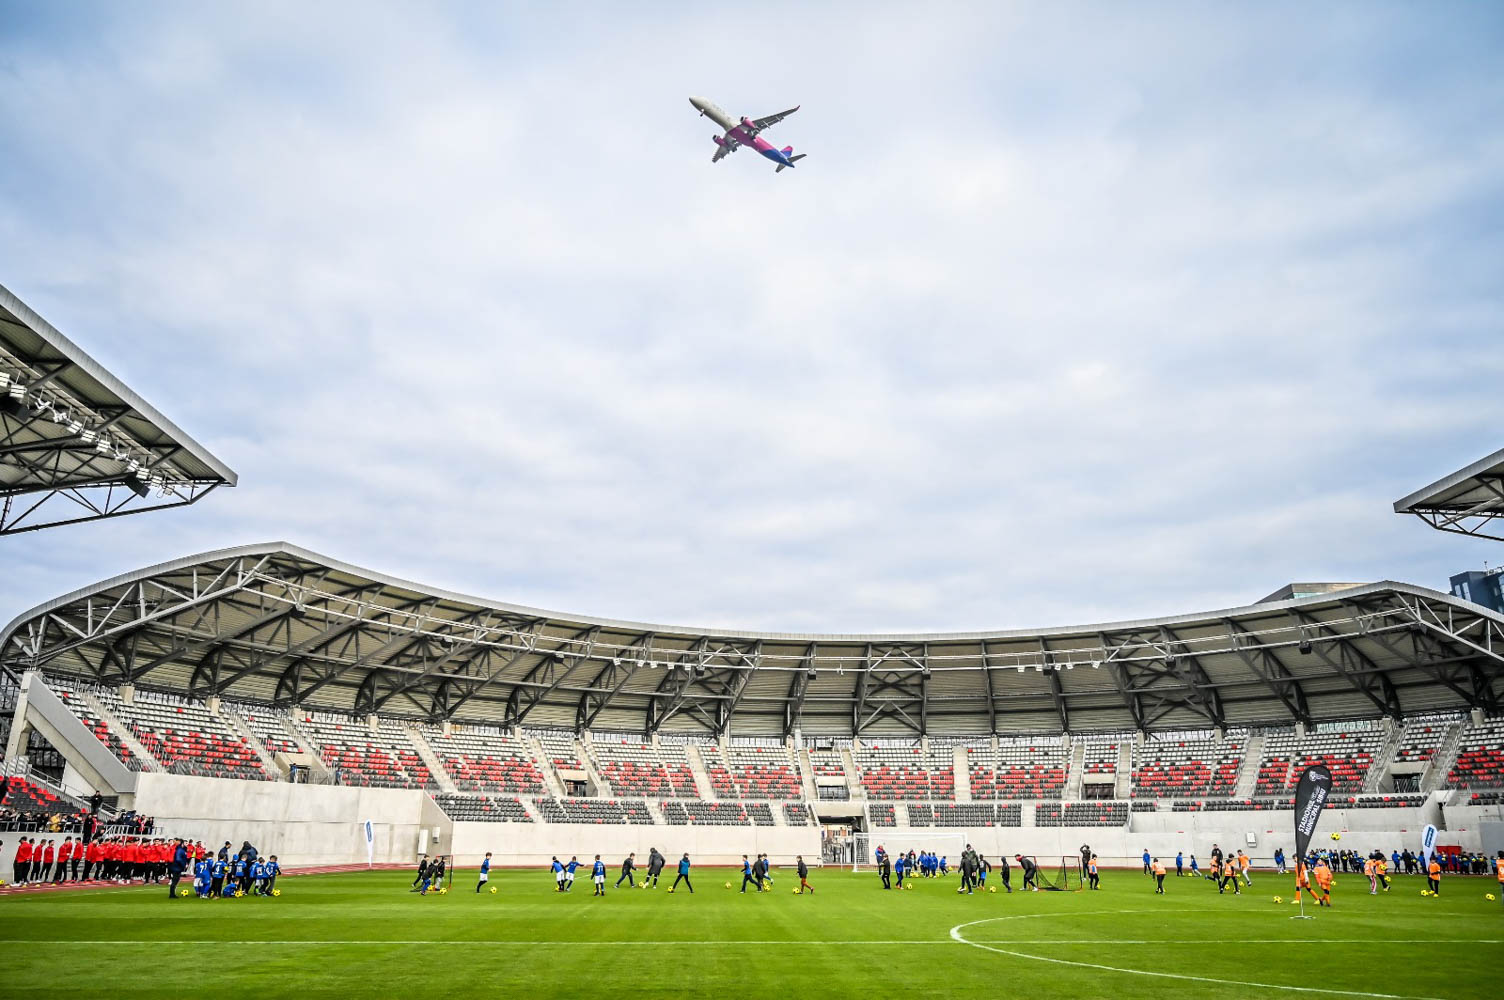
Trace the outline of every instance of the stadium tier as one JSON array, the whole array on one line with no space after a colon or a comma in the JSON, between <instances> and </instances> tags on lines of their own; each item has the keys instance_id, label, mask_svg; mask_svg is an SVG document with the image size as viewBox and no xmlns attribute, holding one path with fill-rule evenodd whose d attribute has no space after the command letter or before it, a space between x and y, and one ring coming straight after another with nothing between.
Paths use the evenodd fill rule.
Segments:
<instances>
[{"instance_id":1,"label":"stadium tier","mask_svg":"<svg viewBox=\"0 0 1504 1000\"><path fill-rule=\"evenodd\" d=\"M1150 740L1134 748L1133 793L1135 797L1172 798L1231 795L1236 789L1244 755L1244 741L1238 737L1224 740L1211 739L1189 740Z\"/></svg>"},{"instance_id":2,"label":"stadium tier","mask_svg":"<svg viewBox=\"0 0 1504 1000\"><path fill-rule=\"evenodd\" d=\"M1487 788L1504 788L1504 719L1496 719L1483 724L1468 726L1461 735L1456 761L1448 776L1448 783L1451 787L1480 789Z\"/></svg>"},{"instance_id":3,"label":"stadium tier","mask_svg":"<svg viewBox=\"0 0 1504 1000\"><path fill-rule=\"evenodd\" d=\"M215 836L202 802L227 798L251 814L296 816L306 800L359 825L385 809L414 811L371 850L390 850L419 831L473 845L503 826L517 857L536 857L552 836L575 837L663 827L693 839L727 827L780 855L796 849L813 857L867 829L961 832L996 847L1016 837L1044 856L1080 844L1072 828L1094 829L1092 842L1126 848L1126 837L1167 844L1186 823L1232 838L1290 810L1295 778L1306 764L1324 764L1335 778L1330 805L1350 827L1417 829L1459 814L1458 829L1477 830L1504 784L1504 621L1450 596L1388 583L1201 615L1038 633L866 637L715 633L554 614L452 594L337 563L283 543L205 554L104 581L21 615L0 633L0 676L12 677L10 754L33 751L15 765L46 779L71 781ZM686 841L714 854L731 843L712 838ZM265 836L286 837L285 824L264 826Z\"/></svg>"},{"instance_id":4,"label":"stadium tier","mask_svg":"<svg viewBox=\"0 0 1504 1000\"><path fill-rule=\"evenodd\" d=\"M497 729L472 728L446 733L429 729L423 733L457 788L468 791L522 795L541 795L545 793L544 777L523 742L514 736Z\"/></svg>"}]
</instances>

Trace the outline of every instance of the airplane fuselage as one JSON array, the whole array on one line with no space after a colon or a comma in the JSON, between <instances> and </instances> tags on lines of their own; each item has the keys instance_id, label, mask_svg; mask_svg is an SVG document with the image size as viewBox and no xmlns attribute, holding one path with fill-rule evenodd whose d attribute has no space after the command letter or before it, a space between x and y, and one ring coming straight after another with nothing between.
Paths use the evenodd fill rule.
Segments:
<instances>
[{"instance_id":1,"label":"airplane fuselage","mask_svg":"<svg viewBox=\"0 0 1504 1000\"><path fill-rule=\"evenodd\" d=\"M725 136L714 136L713 140L717 145L726 146L728 138L735 143L752 149L781 166L793 166L789 154L776 147L755 133L750 120L744 117L739 120L733 118L715 104L703 98L696 97L690 99L691 104L704 116L709 118L724 130Z\"/></svg>"}]
</instances>

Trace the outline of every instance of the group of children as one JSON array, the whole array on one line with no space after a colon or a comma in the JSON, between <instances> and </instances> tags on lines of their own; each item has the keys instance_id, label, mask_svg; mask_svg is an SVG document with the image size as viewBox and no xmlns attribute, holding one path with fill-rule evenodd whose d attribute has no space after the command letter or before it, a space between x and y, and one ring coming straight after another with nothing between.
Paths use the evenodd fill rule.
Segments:
<instances>
[{"instance_id":1,"label":"group of children","mask_svg":"<svg viewBox=\"0 0 1504 1000\"><path fill-rule=\"evenodd\" d=\"M275 887L276 880L281 871L276 855L263 859L258 857L248 858L242 855L228 856L223 853L213 858L201 855L192 859L195 895L202 900L250 895L271 896L281 894Z\"/></svg>"}]
</instances>

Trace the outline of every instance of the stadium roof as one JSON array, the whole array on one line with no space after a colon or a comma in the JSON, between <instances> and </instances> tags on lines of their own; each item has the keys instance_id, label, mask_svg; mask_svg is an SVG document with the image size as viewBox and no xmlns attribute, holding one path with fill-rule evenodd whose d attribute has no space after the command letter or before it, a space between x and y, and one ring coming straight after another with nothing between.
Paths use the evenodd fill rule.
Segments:
<instances>
[{"instance_id":1,"label":"stadium roof","mask_svg":"<svg viewBox=\"0 0 1504 1000\"><path fill-rule=\"evenodd\" d=\"M0 535L193 503L215 488L236 483L236 474L0 285Z\"/></svg>"},{"instance_id":2,"label":"stadium roof","mask_svg":"<svg viewBox=\"0 0 1504 1000\"><path fill-rule=\"evenodd\" d=\"M1394 503L1395 513L1413 514L1436 529L1504 541L1504 495L1504 448Z\"/></svg>"},{"instance_id":3,"label":"stadium roof","mask_svg":"<svg viewBox=\"0 0 1504 1000\"><path fill-rule=\"evenodd\" d=\"M1504 617L1448 595L1391 581L1290 601L1137 621L1040 630L896 635L801 635L662 626L556 613L454 594L344 564L287 543L268 543L194 555L107 580L29 610L0 631L0 666L13 674L35 668L113 685L122 683L289 706L515 726L635 732L894 736L1111 730L1162 730L1327 721L1463 707L1497 713L1504 698Z\"/></svg>"}]
</instances>

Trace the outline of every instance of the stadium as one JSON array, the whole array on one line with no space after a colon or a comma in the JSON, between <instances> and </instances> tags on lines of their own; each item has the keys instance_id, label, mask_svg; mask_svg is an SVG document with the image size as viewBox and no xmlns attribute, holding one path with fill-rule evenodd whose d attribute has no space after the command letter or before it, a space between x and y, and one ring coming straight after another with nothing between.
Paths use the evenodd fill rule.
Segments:
<instances>
[{"instance_id":1,"label":"stadium","mask_svg":"<svg viewBox=\"0 0 1504 1000\"><path fill-rule=\"evenodd\" d=\"M176 47L149 72L140 137L77 156L0 123L18 162L46 150L47 170L150 174L154 145L146 118L182 128L164 95L204 91L204 119L167 145L175 165L202 157L216 182L173 202L177 188L34 199L62 230L109 211L111 199L211 219L211 254L190 243L153 254L155 217L110 237L105 274L6 218L4 247L57 271L40 284L55 302L79 297L78 343L0 286L0 997L973 997L1014 992L1036 998L1495 998L1504 971L1504 570L1454 576L1450 593L1390 570L1319 580L1373 529L1329 494L1406 525L1413 551L1381 551L1385 567L1426 565L1441 545L1491 560L1504 539L1504 449L1461 467L1481 424L1497 427L1497 383L1482 403L1440 396L1456 357L1488 375L1498 328L1492 300L1425 286L1424 321L1370 339L1320 339L1361 297L1410 316L1354 277L1333 230L1301 230L1295 244L1344 263L1336 278L1283 244L1252 290L1218 283L1279 221L1302 214L1251 195L1248 221L1201 207L1238 253L1207 253L1175 229L1150 281L1094 272L1062 230L1127 260L1153 221L1092 206L1093 183L1136 207L1185 205L1212 130L1185 98L1205 85L1175 76L1176 115L1186 114L1193 146L1165 154L1170 177L1120 188L1073 163L1106 163L1110 174L1135 161L1115 143L1156 102L1132 74L1093 80L1088 98L1055 91L1070 63L1054 64L1080 47L1079 24L1064 24L1045 74L1019 90L1053 115L1122 91L1127 116L1069 145L1027 115L1008 134L1048 133L1045 176L1000 144L978 167L955 167L939 203L901 170L890 186L850 190L884 208L874 234L858 232L862 213L817 187L825 204L781 196L870 163L861 147L819 146L824 120L814 100L767 119L728 118L752 145L762 128L822 123L799 149L771 147L780 193L735 187L737 204L768 207L771 240L757 251L779 265L757 281L725 283L753 265L708 260L727 232L752 241L746 215L723 217L727 163L693 205L703 232L629 225L625 244L605 234L639 202L666 216L658 163L587 185L546 151L602 145L598 135L537 131L530 102L599 115L602 92L637 99L647 77L582 76L581 63L526 65L530 101L484 88L473 104L423 103L416 131L376 114L384 143L358 148L363 105L320 123L299 99L340 53L381 53L351 92L418 87L403 62L447 49L420 24L376 5L305 29L328 49L299 64L282 23L235 57L150 11L134 14ZM745 364L759 422L798 395L858 422L891 465L863 482L933 479L920 494L931 510L957 494L1014 489L1028 503L1072 505L1010 451L1002 480L918 460L937 424L886 425L803 370L851 365L861 393L904 396L894 369L935 371L896 407L904 418L936 399L963 452L1029 436L1077 406L1132 424L1133 396L1169 392L1176 451L1219 454L1162 468L1146 435L1140 472L1157 499L1118 502L1105 454L1127 439L1062 432L1050 456L1095 494L1072 518L1102 517L1129 534L1147 504L1167 504L1117 567L1125 577L1174 558L1175 519L1226 534L1191 546L1196 558L1267 545L1280 574L1247 591L1243 569L1221 594L1165 613L1100 622L1084 585L1071 625L846 632L832 601L784 606L801 626L788 632L704 625L654 589L628 618L608 606L547 610L554 579L588 560L637 563L624 516L619 536L604 481L633 462L593 461L638 439L643 476L675 487L706 471L677 452L668 421L614 424L594 396L640 393L661 416L712 420L731 368ZM1310 463L1388 464L1404 482L1384 495L1333 480L1278 485L1295 499L1254 516L1202 516L1231 492L1260 497L1258 455L1236 455L1238 440L1308 435ZM1350 422L1346 396L1293 376L1306 336L1358 383L1402 340L1427 408L1377 394ZM1192 358L1208 345L1167 332L1161 344L1134 313L1171 328L1207 322L1159 282L1161 268L1215 297L1238 346L1214 367L1245 369L1253 388L1240 396ZM1340 212L1377 216L1425 190L1447 220L1465 214L1439 194L1465 174L1445 170L1365 189L1351 164L1421 144L1359 135L1335 176L1367 199ZM487 594L457 547L484 549L492 535L465 536L463 510L500 522L546 508L558 488L558 523L507 525L513 539L540 532L544 544L507 553ZM769 370L683 330L757 327L770 288L801 318ZM941 102L881 107L885 143L901 120L933 165L963 158ZM1123 329L1117 356L1052 319L1086 275ZM660 271L717 289L709 303L685 300L665 341L637 340ZM817 563L819 524L735 538L799 575ZM62 72L21 59L15 77L49 114L72 123L39 95L69 93L79 65L112 63L131 45L84 54ZM729 494L756 476L795 493L806 484L756 450L709 456ZM1066 290L948 345L948 325L1071 271ZM982 593L1002 609L1028 586L981 556L935 591ZM613 26L604 66L664 64L658 24ZM247 127L252 157L207 123L262 88L283 95ZM262 214L299 264L258 271L248 217ZM838 469L874 454L834 428L804 460ZM611 320L556 354L531 353L570 326L589 327L581 303L611 299ZM570 409L587 409L598 452L537 431ZM880 73L912 90L887 52L925 49L917 27L862 43L884 53ZM797 255L820 235L788 224L828 212L851 241ZM1233 441L1224 414L1263 398L1268 429ZM393 184L405 143L465 169L423 171ZM1255 130L1315 156L1332 121L1287 134L1267 122ZM1023 341L1067 343L1066 376L1051 382ZM970 225L929 231L914 220L933 215L1039 243L976 242ZM560 406L487 451L504 423L557 394ZM484 146L524 148L534 174L497 171ZM98 305L87 289L117 283L146 319ZM165 325L150 290L169 287L188 318ZM948 569L905 549L904 584ZM1394 443L1463 441L1446 463ZM356 379L360 355L395 369L395 383ZM725 591L751 603L761 569L742 569ZM850 311L857 349L820 342ZM588 494L593 520L562 514L564 492ZM847 39L852 18L809 28L809 39ZM496 27L428 12L458 37ZM974 77L1017 58L955 57ZM1336 456L1351 441L1389 443L1384 455ZM976 517L945 528L965 543L990 528ZM960 385L971 370L1000 379L977 398ZM521 175L511 215L485 205ZM899 276L861 259L857 242L879 247ZM630 367L606 343L619 337L649 360ZM419 205L420 226L399 236L389 220ZM217 90L241 58L255 83ZM568 469L563 479L528 478L528 462ZM511 506L524 481L546 495L534 506ZM373 40L360 33L388 17L402 30ZM902 349L861 371L905 325ZM1322 562L1298 541L1329 530ZM1154 50L1168 66L1201 43ZM828 273L812 262L849 256L849 272ZM356 232L358 242L330 249L327 231ZM1059 216L1029 216L1036 202L1068 205ZM587 217L586 237L568 232L573 209ZM885 514L878 532L896 538L906 527ZM465 202L429 212L452 186ZM926 79L948 60L915 58Z\"/></svg>"}]
</instances>

